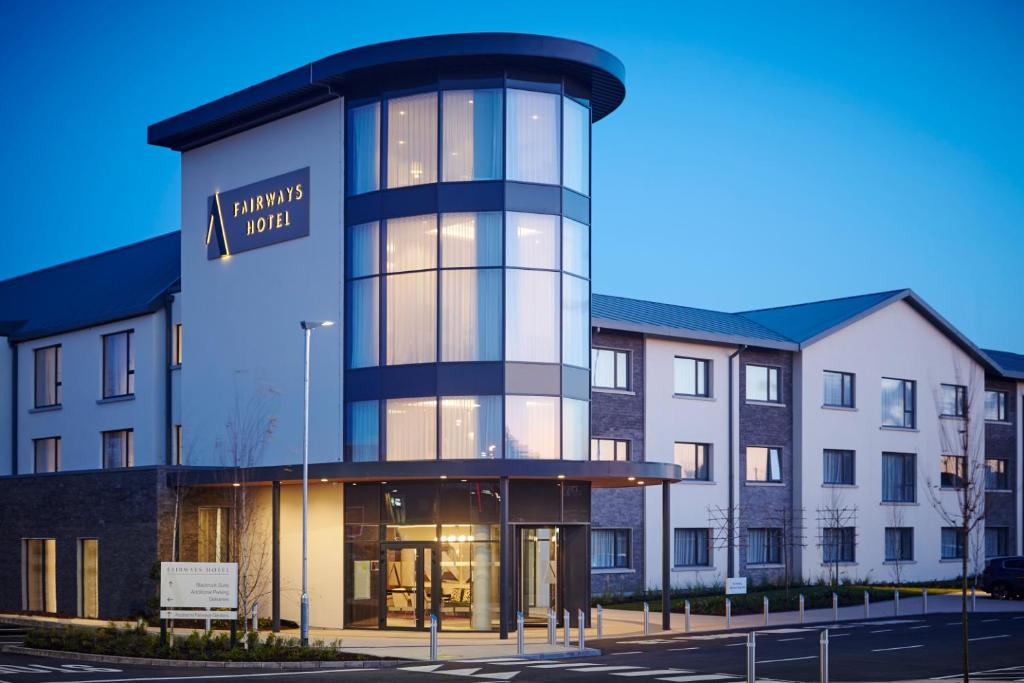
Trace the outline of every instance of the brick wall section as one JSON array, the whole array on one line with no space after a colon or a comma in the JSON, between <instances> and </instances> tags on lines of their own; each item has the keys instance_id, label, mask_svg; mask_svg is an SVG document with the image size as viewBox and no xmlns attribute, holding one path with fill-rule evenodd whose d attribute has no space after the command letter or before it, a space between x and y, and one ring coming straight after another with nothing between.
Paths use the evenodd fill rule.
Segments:
<instances>
[{"instance_id":1,"label":"brick wall section","mask_svg":"<svg viewBox=\"0 0 1024 683\"><path fill-rule=\"evenodd\" d=\"M782 509L792 510L794 498L793 458L793 356L789 352L748 348L738 357L739 373L739 470L737 474L739 478L739 575L748 577L753 584L782 581L784 570L780 568L747 569L747 527L779 526L773 519L780 517ZM746 402L746 367L747 363L780 367L780 405L766 405ZM746 481L746 446L769 446L781 448L782 484L751 484ZM792 577L800 577L795 565L791 570ZM782 550L792 556L796 554L789 551L785 542Z\"/></svg>"},{"instance_id":2,"label":"brick wall section","mask_svg":"<svg viewBox=\"0 0 1024 683\"><path fill-rule=\"evenodd\" d=\"M630 440L629 456L631 460L642 461L644 457L644 340L641 335L612 331L595 331L592 336L592 346L628 351L630 355L630 389L628 393L592 390L591 419L591 436L624 439ZM613 572L593 571L591 577L591 593L595 598L604 595L627 595L642 591L644 571L644 497L641 489L592 489L592 528L627 528L631 530L631 567L629 572Z\"/></svg>"},{"instance_id":3,"label":"brick wall section","mask_svg":"<svg viewBox=\"0 0 1024 683\"><path fill-rule=\"evenodd\" d=\"M1007 550L1009 554L1017 554L1016 543L1016 481L1018 464L1016 460L1017 444L1017 428L1016 421L1017 407L1016 382L991 377L986 379L986 390L1006 391L1008 395L1007 410L1007 423L985 422L985 457L990 458L1004 458L1007 462L1007 473L1010 493L987 493L985 525L1005 527L1009 529L1009 542Z\"/></svg>"},{"instance_id":4,"label":"brick wall section","mask_svg":"<svg viewBox=\"0 0 1024 683\"><path fill-rule=\"evenodd\" d=\"M22 610L22 538L53 538L56 542L56 593L58 614L76 615L78 600L78 538L96 538L99 542L99 613L101 618L127 618L145 610L147 598L157 594L158 584L149 577L158 556L158 504L163 505L165 468L146 468L92 472L70 472L0 478L0 578L0 609Z\"/></svg>"}]
</instances>

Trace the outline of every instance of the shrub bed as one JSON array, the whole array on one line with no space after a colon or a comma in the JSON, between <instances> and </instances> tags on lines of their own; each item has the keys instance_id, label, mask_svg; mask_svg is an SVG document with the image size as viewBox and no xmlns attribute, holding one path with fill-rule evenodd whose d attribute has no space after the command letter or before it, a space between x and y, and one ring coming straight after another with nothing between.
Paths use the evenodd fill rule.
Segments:
<instances>
[{"instance_id":1,"label":"shrub bed","mask_svg":"<svg viewBox=\"0 0 1024 683\"><path fill-rule=\"evenodd\" d=\"M341 641L304 647L295 639L281 638L271 634L263 638L251 632L242 644L241 639L232 649L229 636L225 634L193 633L187 637L175 639L173 647L160 644L159 635L148 632L144 627L124 628L111 626L99 629L67 627L30 630L26 636L25 647L118 656L167 659L253 662L276 661L345 661L378 659L372 656L337 651Z\"/></svg>"}]
</instances>

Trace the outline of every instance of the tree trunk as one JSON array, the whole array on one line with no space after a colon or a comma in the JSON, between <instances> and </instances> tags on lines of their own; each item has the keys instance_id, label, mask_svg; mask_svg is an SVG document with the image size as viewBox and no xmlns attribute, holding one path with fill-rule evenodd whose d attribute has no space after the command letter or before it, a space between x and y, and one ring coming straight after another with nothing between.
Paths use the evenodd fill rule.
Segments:
<instances>
[{"instance_id":1,"label":"tree trunk","mask_svg":"<svg viewBox=\"0 0 1024 683\"><path fill-rule=\"evenodd\" d=\"M968 622L968 610L967 597L968 579L967 575L968 559L967 528L962 529L962 541L963 545L962 556L962 654L963 680L964 683L969 683Z\"/></svg>"}]
</instances>

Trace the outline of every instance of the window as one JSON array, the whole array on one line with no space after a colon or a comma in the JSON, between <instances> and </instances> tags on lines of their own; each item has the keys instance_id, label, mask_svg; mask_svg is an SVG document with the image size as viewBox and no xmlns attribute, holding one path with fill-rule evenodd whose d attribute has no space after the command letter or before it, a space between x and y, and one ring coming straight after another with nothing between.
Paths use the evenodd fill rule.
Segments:
<instances>
[{"instance_id":1,"label":"window","mask_svg":"<svg viewBox=\"0 0 1024 683\"><path fill-rule=\"evenodd\" d=\"M682 479L689 480L710 481L710 460L709 455L710 445L701 443L678 443L674 443L674 462L681 466Z\"/></svg>"},{"instance_id":2,"label":"window","mask_svg":"<svg viewBox=\"0 0 1024 683\"><path fill-rule=\"evenodd\" d=\"M825 449L823 453L823 484L828 485L855 485L855 451L849 450Z\"/></svg>"},{"instance_id":3,"label":"window","mask_svg":"<svg viewBox=\"0 0 1024 683\"><path fill-rule=\"evenodd\" d=\"M446 459L484 459L501 457L501 396L465 396L463 397L446 397L441 399L441 458Z\"/></svg>"},{"instance_id":4,"label":"window","mask_svg":"<svg viewBox=\"0 0 1024 683\"><path fill-rule=\"evenodd\" d=\"M946 455L940 456L940 486L943 488L961 488L965 485L966 479L966 458L962 456Z\"/></svg>"},{"instance_id":5,"label":"window","mask_svg":"<svg viewBox=\"0 0 1024 683\"><path fill-rule=\"evenodd\" d=\"M882 453L882 502L911 503L916 501L916 458L915 454L899 453Z\"/></svg>"},{"instance_id":6,"label":"window","mask_svg":"<svg viewBox=\"0 0 1024 683\"><path fill-rule=\"evenodd\" d=\"M883 426L912 429L915 427L915 409L916 383L912 380L883 378L881 382L881 409Z\"/></svg>"},{"instance_id":7,"label":"window","mask_svg":"<svg viewBox=\"0 0 1024 683\"><path fill-rule=\"evenodd\" d=\"M1005 556L1009 554L1009 527L987 527L985 529L985 558Z\"/></svg>"},{"instance_id":8,"label":"window","mask_svg":"<svg viewBox=\"0 0 1024 683\"><path fill-rule=\"evenodd\" d=\"M532 396L506 396L505 401L506 418L505 423L506 457L514 459L557 459L559 455L560 429L559 412L559 400L554 397Z\"/></svg>"},{"instance_id":9,"label":"window","mask_svg":"<svg viewBox=\"0 0 1024 683\"><path fill-rule=\"evenodd\" d=\"M589 281L571 275L565 274L562 278L562 364L586 368L589 359L591 323L589 291Z\"/></svg>"},{"instance_id":10,"label":"window","mask_svg":"<svg viewBox=\"0 0 1024 683\"><path fill-rule=\"evenodd\" d=\"M388 365L398 365L434 362L436 358L436 271L428 271L388 276L386 282L386 361Z\"/></svg>"},{"instance_id":11,"label":"window","mask_svg":"<svg viewBox=\"0 0 1024 683\"><path fill-rule=\"evenodd\" d=\"M103 336L103 398L109 398L134 395L134 377L135 370L133 342L134 331L126 331Z\"/></svg>"},{"instance_id":12,"label":"window","mask_svg":"<svg viewBox=\"0 0 1024 683\"><path fill-rule=\"evenodd\" d=\"M98 539L92 538L81 538L78 542L79 559L78 564L79 568L78 587L78 617L97 619L99 615L98 604L98 576L99 570Z\"/></svg>"},{"instance_id":13,"label":"window","mask_svg":"<svg viewBox=\"0 0 1024 683\"><path fill-rule=\"evenodd\" d=\"M386 401L386 459L391 461L400 460L429 460L436 459L437 400L430 396L429 398L391 399Z\"/></svg>"},{"instance_id":14,"label":"window","mask_svg":"<svg viewBox=\"0 0 1024 683\"><path fill-rule=\"evenodd\" d=\"M588 401L568 398L562 398L562 460L586 460L588 453L589 428L590 418Z\"/></svg>"},{"instance_id":15,"label":"window","mask_svg":"<svg viewBox=\"0 0 1024 683\"><path fill-rule=\"evenodd\" d=\"M563 184L568 188L584 195L589 195L590 155L590 109L569 98L563 98L564 105L563 144Z\"/></svg>"},{"instance_id":16,"label":"window","mask_svg":"<svg viewBox=\"0 0 1024 683\"><path fill-rule=\"evenodd\" d=\"M751 482L771 482L776 483L782 481L781 462L781 449L774 447L746 447L746 481Z\"/></svg>"},{"instance_id":17,"label":"window","mask_svg":"<svg viewBox=\"0 0 1024 683\"><path fill-rule=\"evenodd\" d=\"M506 266L515 267L557 270L560 264L559 253L560 222L558 216L546 214L507 212L506 217Z\"/></svg>"},{"instance_id":18,"label":"window","mask_svg":"<svg viewBox=\"0 0 1024 683\"><path fill-rule=\"evenodd\" d=\"M506 319L505 326L506 360L511 361L558 363L560 354L559 315L559 273L510 269L506 273Z\"/></svg>"},{"instance_id":19,"label":"window","mask_svg":"<svg viewBox=\"0 0 1024 683\"><path fill-rule=\"evenodd\" d=\"M229 562L231 558L230 547L230 509L225 507L198 507L198 554L197 558L199 562Z\"/></svg>"},{"instance_id":20,"label":"window","mask_svg":"<svg viewBox=\"0 0 1024 683\"><path fill-rule=\"evenodd\" d=\"M380 270L379 254L380 226L379 221L349 226L346 233L347 237L346 253L347 265L347 277L352 278L362 277L379 274Z\"/></svg>"},{"instance_id":21,"label":"window","mask_svg":"<svg viewBox=\"0 0 1024 683\"><path fill-rule=\"evenodd\" d=\"M444 92L442 101L443 127L443 178L445 182L501 179L502 170L502 122L503 92L497 89L457 90Z\"/></svg>"},{"instance_id":22,"label":"window","mask_svg":"<svg viewBox=\"0 0 1024 683\"><path fill-rule=\"evenodd\" d=\"M1007 421L1008 392L1000 391L985 391L985 419L991 421Z\"/></svg>"},{"instance_id":23,"label":"window","mask_svg":"<svg viewBox=\"0 0 1024 683\"><path fill-rule=\"evenodd\" d=\"M559 95L511 89L507 93L506 116L507 141L506 178L511 181L517 181L558 185L560 172L560 148L559 141L561 101Z\"/></svg>"},{"instance_id":24,"label":"window","mask_svg":"<svg viewBox=\"0 0 1024 683\"><path fill-rule=\"evenodd\" d=\"M596 388L603 388L627 390L629 386L629 352L594 347L591 351L592 386Z\"/></svg>"},{"instance_id":25,"label":"window","mask_svg":"<svg viewBox=\"0 0 1024 683\"><path fill-rule=\"evenodd\" d=\"M183 330L182 323L175 323L174 328L173 355L173 365L181 365L183 357L183 348L182 344L183 340Z\"/></svg>"},{"instance_id":26,"label":"window","mask_svg":"<svg viewBox=\"0 0 1024 683\"><path fill-rule=\"evenodd\" d=\"M779 368L748 364L746 364L746 399L750 401L779 402Z\"/></svg>"},{"instance_id":27,"label":"window","mask_svg":"<svg viewBox=\"0 0 1024 683\"><path fill-rule=\"evenodd\" d=\"M389 100L387 111L387 188L395 188L437 182L437 93L424 93Z\"/></svg>"},{"instance_id":28,"label":"window","mask_svg":"<svg viewBox=\"0 0 1024 683\"><path fill-rule=\"evenodd\" d=\"M822 539L823 559L824 563L847 562L855 562L855 527L832 527L822 529Z\"/></svg>"},{"instance_id":29,"label":"window","mask_svg":"<svg viewBox=\"0 0 1024 683\"><path fill-rule=\"evenodd\" d=\"M625 440L602 438L591 438L591 454L590 459L593 461L629 461L629 441Z\"/></svg>"},{"instance_id":30,"label":"window","mask_svg":"<svg viewBox=\"0 0 1024 683\"><path fill-rule=\"evenodd\" d=\"M503 217L501 212L461 212L441 214L441 268L454 268L500 266L502 262L502 221Z\"/></svg>"},{"instance_id":31,"label":"window","mask_svg":"<svg viewBox=\"0 0 1024 683\"><path fill-rule=\"evenodd\" d=\"M592 551L591 555L592 569L617 569L630 568L630 533L628 529L594 529L591 534Z\"/></svg>"},{"instance_id":32,"label":"window","mask_svg":"<svg viewBox=\"0 0 1024 683\"><path fill-rule=\"evenodd\" d=\"M1008 461L1004 459L985 458L986 480L986 490L1009 490Z\"/></svg>"},{"instance_id":33,"label":"window","mask_svg":"<svg viewBox=\"0 0 1024 683\"><path fill-rule=\"evenodd\" d=\"M347 424L345 428L345 453L347 461L356 462L377 461L379 457L379 401L358 401L346 404Z\"/></svg>"},{"instance_id":34,"label":"window","mask_svg":"<svg viewBox=\"0 0 1024 683\"><path fill-rule=\"evenodd\" d=\"M941 559L963 559L964 547L960 528L954 527L943 527L941 530Z\"/></svg>"},{"instance_id":35,"label":"window","mask_svg":"<svg viewBox=\"0 0 1024 683\"><path fill-rule=\"evenodd\" d=\"M710 378L709 373L710 361L706 360L682 357L674 357L674 393L677 395L706 397L710 396Z\"/></svg>"},{"instance_id":36,"label":"window","mask_svg":"<svg viewBox=\"0 0 1024 683\"><path fill-rule=\"evenodd\" d=\"M355 195L378 190L380 178L380 103L374 103L349 109L347 120L348 135L345 173L347 181L348 195Z\"/></svg>"},{"instance_id":37,"label":"window","mask_svg":"<svg viewBox=\"0 0 1024 683\"><path fill-rule=\"evenodd\" d=\"M134 466L133 429L107 431L102 433L103 455L103 468L121 468Z\"/></svg>"},{"instance_id":38,"label":"window","mask_svg":"<svg viewBox=\"0 0 1024 683\"><path fill-rule=\"evenodd\" d=\"M674 529L674 567L691 567L710 566L710 534L708 529L702 528L689 528L685 529Z\"/></svg>"},{"instance_id":39,"label":"window","mask_svg":"<svg viewBox=\"0 0 1024 683\"><path fill-rule=\"evenodd\" d=\"M831 371L824 371L824 405L830 407L854 408L855 404L854 383L854 375L851 373Z\"/></svg>"},{"instance_id":40,"label":"window","mask_svg":"<svg viewBox=\"0 0 1024 683\"><path fill-rule=\"evenodd\" d=\"M23 608L28 611L53 613L57 612L56 589L56 539L23 539L23 564Z\"/></svg>"},{"instance_id":41,"label":"window","mask_svg":"<svg viewBox=\"0 0 1024 683\"><path fill-rule=\"evenodd\" d=\"M967 387L960 385L941 384L942 410L942 416L963 417L966 415L967 398Z\"/></svg>"},{"instance_id":42,"label":"window","mask_svg":"<svg viewBox=\"0 0 1024 683\"><path fill-rule=\"evenodd\" d=\"M34 453L34 472L38 473L55 472L59 471L60 461L60 437L51 437L47 438L33 439Z\"/></svg>"},{"instance_id":43,"label":"window","mask_svg":"<svg viewBox=\"0 0 1024 683\"><path fill-rule=\"evenodd\" d=\"M886 527L885 532L884 546L885 561L889 562L906 561L913 561L914 557L913 540L913 533L914 529L911 527Z\"/></svg>"},{"instance_id":44,"label":"window","mask_svg":"<svg viewBox=\"0 0 1024 683\"><path fill-rule=\"evenodd\" d=\"M747 565L779 564L782 562L782 530L778 528L750 528L747 532Z\"/></svg>"},{"instance_id":45,"label":"window","mask_svg":"<svg viewBox=\"0 0 1024 683\"><path fill-rule=\"evenodd\" d=\"M379 360L379 278L368 278L354 281L348 283L348 304L346 313L347 335L349 342L349 367L358 368L378 366Z\"/></svg>"},{"instance_id":46,"label":"window","mask_svg":"<svg viewBox=\"0 0 1024 683\"><path fill-rule=\"evenodd\" d=\"M590 244L589 230L588 226L568 218L562 217L563 252L562 257L564 271L585 278L589 276Z\"/></svg>"},{"instance_id":47,"label":"window","mask_svg":"<svg viewBox=\"0 0 1024 683\"><path fill-rule=\"evenodd\" d=\"M446 362L461 361L495 361L501 359L502 292L502 280L501 271L497 269L461 269L441 271L441 360Z\"/></svg>"},{"instance_id":48,"label":"window","mask_svg":"<svg viewBox=\"0 0 1024 683\"><path fill-rule=\"evenodd\" d=\"M386 272L393 273L433 269L437 267L437 217L434 213L400 218L389 219L386 224L385 265Z\"/></svg>"},{"instance_id":49,"label":"window","mask_svg":"<svg viewBox=\"0 0 1024 683\"><path fill-rule=\"evenodd\" d=\"M34 350L35 378L35 396L34 407L39 408L61 405L62 399L62 388L61 345L54 345Z\"/></svg>"},{"instance_id":50,"label":"window","mask_svg":"<svg viewBox=\"0 0 1024 683\"><path fill-rule=\"evenodd\" d=\"M182 425L179 424L174 426L173 444L174 450L174 465L181 465L184 463L183 454L183 440Z\"/></svg>"}]
</instances>

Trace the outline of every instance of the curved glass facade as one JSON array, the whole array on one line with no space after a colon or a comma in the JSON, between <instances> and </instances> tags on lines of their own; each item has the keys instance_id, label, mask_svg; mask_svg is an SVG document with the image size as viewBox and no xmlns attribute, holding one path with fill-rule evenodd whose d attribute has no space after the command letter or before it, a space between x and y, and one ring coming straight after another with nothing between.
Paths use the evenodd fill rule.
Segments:
<instances>
[{"instance_id":1,"label":"curved glass facade","mask_svg":"<svg viewBox=\"0 0 1024 683\"><path fill-rule=\"evenodd\" d=\"M346 375L346 461L503 458L585 459L589 437L589 395L572 378L590 374L590 236L589 232L590 110L587 103L565 95L560 83L503 83L502 87L439 87L349 103L346 119L348 208L345 245ZM438 377L456 375L447 388Z\"/></svg>"}]
</instances>

